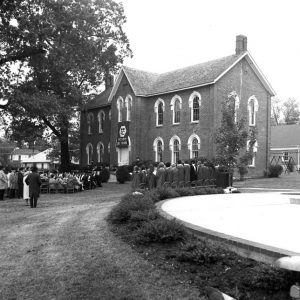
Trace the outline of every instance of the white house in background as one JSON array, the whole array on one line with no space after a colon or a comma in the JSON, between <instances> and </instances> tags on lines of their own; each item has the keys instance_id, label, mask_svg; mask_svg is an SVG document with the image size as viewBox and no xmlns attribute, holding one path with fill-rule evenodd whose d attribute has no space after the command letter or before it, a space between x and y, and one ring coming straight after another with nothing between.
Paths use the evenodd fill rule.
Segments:
<instances>
[{"instance_id":1,"label":"white house in background","mask_svg":"<svg viewBox=\"0 0 300 300\"><path fill-rule=\"evenodd\" d=\"M26 159L23 159L22 162L21 161L23 167L31 167L34 165L40 170L49 170L52 162L50 159L47 159L47 156L51 150L52 149L47 149L47 150L40 152Z\"/></svg>"},{"instance_id":2,"label":"white house in background","mask_svg":"<svg viewBox=\"0 0 300 300\"><path fill-rule=\"evenodd\" d=\"M40 153L40 151L36 149L29 149L25 148L25 149L16 148L10 155L10 160L14 162L16 162L23 163L21 162L25 159L28 159L33 156L39 153Z\"/></svg>"}]
</instances>

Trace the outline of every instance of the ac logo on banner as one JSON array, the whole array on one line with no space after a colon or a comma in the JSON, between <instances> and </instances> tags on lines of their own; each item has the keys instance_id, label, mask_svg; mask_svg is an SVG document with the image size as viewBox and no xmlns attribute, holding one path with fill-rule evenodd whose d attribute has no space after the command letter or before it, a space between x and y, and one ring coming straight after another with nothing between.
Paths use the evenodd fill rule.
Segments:
<instances>
[{"instance_id":1,"label":"ac logo on banner","mask_svg":"<svg viewBox=\"0 0 300 300\"><path fill-rule=\"evenodd\" d=\"M120 148L127 147L128 147L129 141L128 143L129 129L129 122L127 121L122 122L118 123L118 132L117 136L116 147Z\"/></svg>"}]
</instances>

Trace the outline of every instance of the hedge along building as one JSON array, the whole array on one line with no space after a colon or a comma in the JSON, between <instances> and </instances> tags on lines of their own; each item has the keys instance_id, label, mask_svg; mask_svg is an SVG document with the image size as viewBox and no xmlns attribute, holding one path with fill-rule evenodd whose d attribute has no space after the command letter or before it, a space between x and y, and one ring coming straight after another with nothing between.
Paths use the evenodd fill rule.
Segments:
<instances>
[{"instance_id":1,"label":"hedge along building","mask_svg":"<svg viewBox=\"0 0 300 300\"><path fill-rule=\"evenodd\" d=\"M186 159L200 157L214 158L216 151L216 146L214 142L214 136L221 123L222 111L222 102L227 101L232 101L235 108L235 119L245 118L249 128L256 128L257 132L253 158L250 164L250 176L262 175L268 166L270 143L270 110L271 98L275 93L247 50L247 40L246 36L238 35L236 39L236 50L235 54L211 61L177 70L162 74L151 73L123 66L112 88L108 89L98 96L98 100L93 102L94 106L88 105L83 112L81 120L81 139L82 153L81 160L82 166L90 163L92 158L95 163L101 161L101 156L98 152L90 149L97 149L99 142L104 145L103 157L104 161L113 165L121 165L130 164L138 158L142 160L165 161L175 162L179 159ZM101 134L98 115L102 109L105 114L105 129ZM122 125L126 130L125 142L120 143L120 129ZM93 130L89 131L90 118L94 120Z\"/></svg>"}]
</instances>

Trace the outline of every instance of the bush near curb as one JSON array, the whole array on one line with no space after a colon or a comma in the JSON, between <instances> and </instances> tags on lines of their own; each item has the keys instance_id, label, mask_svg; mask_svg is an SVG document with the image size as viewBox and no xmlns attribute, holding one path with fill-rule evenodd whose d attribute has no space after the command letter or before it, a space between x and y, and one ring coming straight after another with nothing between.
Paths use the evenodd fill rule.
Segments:
<instances>
[{"instance_id":1,"label":"bush near curb","mask_svg":"<svg viewBox=\"0 0 300 300\"><path fill-rule=\"evenodd\" d=\"M270 165L268 171L268 177L272 177L274 178L278 177L282 174L283 170L283 169L282 165Z\"/></svg>"},{"instance_id":2,"label":"bush near curb","mask_svg":"<svg viewBox=\"0 0 300 300\"><path fill-rule=\"evenodd\" d=\"M105 168L103 168L100 172L101 180L103 183L107 183L108 182L110 177L110 173L109 169Z\"/></svg>"},{"instance_id":3,"label":"bush near curb","mask_svg":"<svg viewBox=\"0 0 300 300\"><path fill-rule=\"evenodd\" d=\"M116 178L119 183L124 184L125 182L130 180L130 175L128 169L128 167L126 166L119 166L117 170L116 171Z\"/></svg>"}]
</instances>

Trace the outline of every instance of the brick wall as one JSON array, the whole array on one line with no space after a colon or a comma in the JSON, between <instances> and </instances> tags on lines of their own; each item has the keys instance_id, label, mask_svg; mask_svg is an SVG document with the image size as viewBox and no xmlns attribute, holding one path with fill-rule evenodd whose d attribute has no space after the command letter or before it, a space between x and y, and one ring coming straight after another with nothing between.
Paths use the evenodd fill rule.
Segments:
<instances>
[{"instance_id":1,"label":"brick wall","mask_svg":"<svg viewBox=\"0 0 300 300\"><path fill-rule=\"evenodd\" d=\"M90 142L93 147L93 160L96 165L98 160L97 153L97 143L102 142L104 146L104 150L103 161L105 163L110 163L110 154L108 150L108 145L110 141L111 123L109 119L109 115L110 105L102 107L89 109L81 112L80 124L81 155L80 164L82 167L87 166L87 158L86 147ZM99 133L99 124L97 116L100 110L103 110L105 114L105 119L104 124L103 133ZM91 125L91 134L88 134L87 114L91 112L94 116L94 121Z\"/></svg>"}]
</instances>

